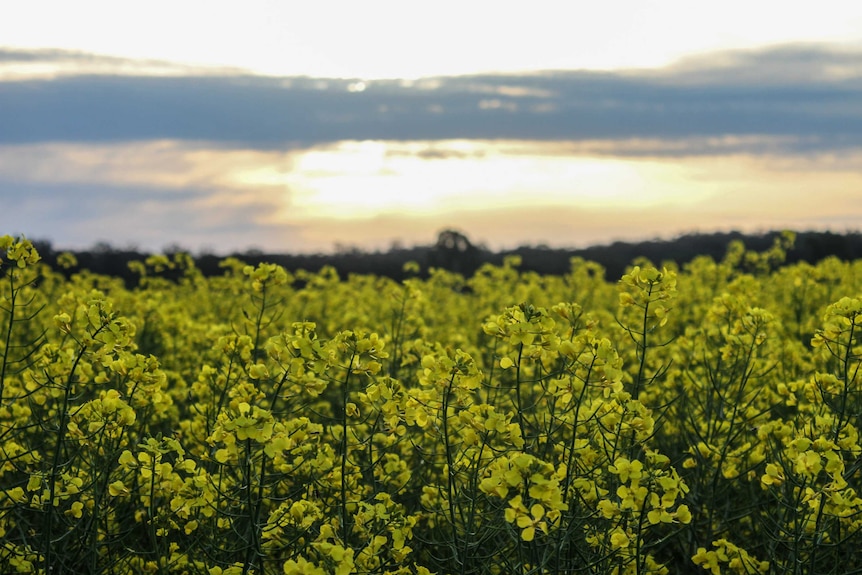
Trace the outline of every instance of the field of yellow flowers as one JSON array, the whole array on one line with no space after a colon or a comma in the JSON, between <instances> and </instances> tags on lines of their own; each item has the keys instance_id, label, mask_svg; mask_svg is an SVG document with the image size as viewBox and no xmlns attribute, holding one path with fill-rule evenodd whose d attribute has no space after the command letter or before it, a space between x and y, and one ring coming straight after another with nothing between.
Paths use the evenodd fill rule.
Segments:
<instances>
[{"instance_id":1,"label":"field of yellow flowers","mask_svg":"<svg viewBox=\"0 0 862 575\"><path fill-rule=\"evenodd\" d=\"M470 279L441 270L401 283L370 275L339 278L335 270L290 274L275 265L248 266L229 257L221 277L204 278L187 255L157 256L132 264L141 281L131 290L117 279L80 272L67 278L43 265L29 240L3 236L0 245L0 573L367 574L793 574L862 573L862 450L859 433L862 404L862 261L780 266L793 238L788 233L762 254L732 243L723 261L699 258L682 267L637 261L619 281L607 281L600 266L575 258L567 275L550 277L520 271L517 259L483 268ZM65 254L59 264L73 267L73 256Z\"/></svg>"}]
</instances>

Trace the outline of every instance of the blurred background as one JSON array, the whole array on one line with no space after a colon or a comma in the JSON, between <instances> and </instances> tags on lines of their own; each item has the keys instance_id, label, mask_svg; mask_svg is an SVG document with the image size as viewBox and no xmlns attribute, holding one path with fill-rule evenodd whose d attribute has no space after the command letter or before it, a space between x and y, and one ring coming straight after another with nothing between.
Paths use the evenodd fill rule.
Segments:
<instances>
[{"instance_id":1,"label":"blurred background","mask_svg":"<svg viewBox=\"0 0 862 575\"><path fill-rule=\"evenodd\" d=\"M59 249L117 248L221 254L245 250L301 254L387 250L445 241L440 231L454 230L482 248L501 250L520 246L578 248L618 241L669 239L692 233L765 232L771 230L854 232L862 225L862 2L829 0L810 2L567 1L501 2L451 0L278 2L37 0L4 5L0 28L0 231L46 241Z\"/></svg>"}]
</instances>

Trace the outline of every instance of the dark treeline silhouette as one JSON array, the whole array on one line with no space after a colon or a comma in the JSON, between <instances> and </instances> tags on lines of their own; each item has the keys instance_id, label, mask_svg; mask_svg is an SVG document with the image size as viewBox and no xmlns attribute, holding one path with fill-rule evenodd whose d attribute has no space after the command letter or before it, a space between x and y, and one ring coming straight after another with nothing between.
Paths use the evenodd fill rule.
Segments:
<instances>
[{"instance_id":1,"label":"dark treeline silhouette","mask_svg":"<svg viewBox=\"0 0 862 575\"><path fill-rule=\"evenodd\" d=\"M485 263L500 265L507 256L516 255L521 257L520 270L552 275L563 274L569 271L571 257L578 257L603 265L608 280L618 279L636 258L645 258L657 265L667 262L674 262L681 266L700 255L709 256L716 260L722 260L731 241L741 240L750 251L769 250L780 231L751 236L737 232L686 235L670 240L655 240L639 242L619 242L580 249L560 249L543 246L524 246L513 250L494 252L482 246L474 245L465 234L456 230L448 229L441 232L435 244L408 248L394 247L386 251L367 252L357 249L343 249L333 254L273 254L254 250L230 255L252 265L263 262L278 263L289 271L304 270L315 272L326 266L333 266L342 278L352 274L373 274L401 280L413 274L404 270L405 264L412 261L419 264L424 277L432 267L447 269L469 277ZM793 248L788 251L786 263L791 264L802 261L815 263L829 256L850 260L862 258L862 233L799 232ZM79 265L63 272L69 274L81 269L121 278L130 286L137 284L138 276L129 269L128 262L145 259L150 254L133 249L116 249L102 242L89 250L74 252ZM212 255L194 256L195 264L205 276L220 275L225 271L218 264L228 256ZM45 261L55 267L59 253L49 242L35 241L36 246ZM182 251L176 247L171 247L168 252Z\"/></svg>"}]
</instances>

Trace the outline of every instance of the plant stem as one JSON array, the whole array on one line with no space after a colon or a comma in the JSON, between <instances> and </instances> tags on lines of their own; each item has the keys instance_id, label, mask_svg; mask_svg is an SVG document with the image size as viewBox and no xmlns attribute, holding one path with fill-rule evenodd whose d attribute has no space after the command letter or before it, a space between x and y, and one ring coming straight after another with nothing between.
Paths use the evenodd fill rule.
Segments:
<instances>
[{"instance_id":1,"label":"plant stem","mask_svg":"<svg viewBox=\"0 0 862 575\"><path fill-rule=\"evenodd\" d=\"M516 366L516 381L515 388L516 408L518 420L518 424L525 447L527 447L526 442L525 424L522 406L521 387L521 364L524 345L522 342L519 346L518 356Z\"/></svg>"},{"instance_id":2,"label":"plant stem","mask_svg":"<svg viewBox=\"0 0 862 575\"><path fill-rule=\"evenodd\" d=\"M349 514L347 506L347 479L348 441L348 424L347 407L349 399L349 381L352 374L352 368L356 354L354 350L350 360L345 378L342 384L342 419L341 424L342 428L341 449L341 483L340 487L341 509L342 537L343 544L347 547L351 528L349 518Z\"/></svg>"},{"instance_id":3,"label":"plant stem","mask_svg":"<svg viewBox=\"0 0 862 575\"><path fill-rule=\"evenodd\" d=\"M9 317L5 337L5 344L3 354L2 365L0 365L0 405L2 405L6 371L8 363L8 357L11 344L11 336L15 319L16 302L18 291L15 287L13 273L10 271L8 275L10 284L10 306L8 310Z\"/></svg>"},{"instance_id":4,"label":"plant stem","mask_svg":"<svg viewBox=\"0 0 862 575\"><path fill-rule=\"evenodd\" d=\"M448 411L451 394L451 390L454 383L455 375L453 372L443 392L441 411L442 426L444 447L447 463L447 486L449 518L452 531L452 548L455 554L454 561L460 565L463 573L465 563L457 557L458 542L455 511L455 487L456 479L454 469L454 461L452 455L452 447L450 441L448 422Z\"/></svg>"},{"instance_id":5,"label":"plant stem","mask_svg":"<svg viewBox=\"0 0 862 575\"><path fill-rule=\"evenodd\" d=\"M78 353L65 383L63 402L60 410L57 434L49 480L49 497L45 529L43 534L44 568L47 573L53 569L52 561L53 541L53 522L55 511L56 484L59 475L61 454L64 446L66 430L66 421L68 414L75 372L87 348L83 344Z\"/></svg>"}]
</instances>

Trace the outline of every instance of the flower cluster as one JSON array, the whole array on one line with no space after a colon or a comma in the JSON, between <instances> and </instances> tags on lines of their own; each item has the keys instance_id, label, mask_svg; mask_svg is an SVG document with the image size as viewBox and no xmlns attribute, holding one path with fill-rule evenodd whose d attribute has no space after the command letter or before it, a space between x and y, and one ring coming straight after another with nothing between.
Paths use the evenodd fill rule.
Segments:
<instances>
[{"instance_id":1,"label":"flower cluster","mask_svg":"<svg viewBox=\"0 0 862 575\"><path fill-rule=\"evenodd\" d=\"M406 282L367 276L340 277L334 268L290 273L277 265L225 260L219 277L204 277L187 254L157 255L133 264L138 287L80 270L70 256L58 261L67 277L47 267L28 240L0 237L0 572L33 572L386 575L572 573L659 575L674 573L812 573L862 570L855 549L862 531L859 420L862 404L862 299L854 279L862 276L862 262L829 261L780 267L790 236L760 254L733 243L721 262L703 256L681 267L638 260L618 282L607 282L601 266L573 258L570 272L557 278L520 270L518 257L481 268L473 277L412 265Z\"/></svg>"}]
</instances>

